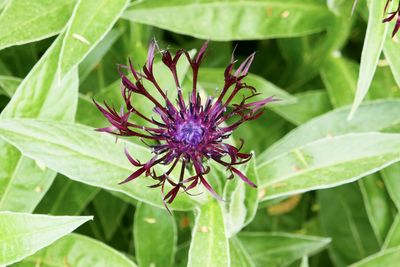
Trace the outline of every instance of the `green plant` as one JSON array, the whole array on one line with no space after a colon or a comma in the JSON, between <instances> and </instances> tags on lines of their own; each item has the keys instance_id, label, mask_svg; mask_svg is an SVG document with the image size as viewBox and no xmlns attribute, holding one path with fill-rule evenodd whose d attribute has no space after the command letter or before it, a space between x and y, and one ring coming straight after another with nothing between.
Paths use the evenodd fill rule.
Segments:
<instances>
[{"instance_id":1,"label":"green plant","mask_svg":"<svg viewBox=\"0 0 400 267\"><path fill-rule=\"evenodd\" d=\"M0 7L0 266L230 266L234 267L275 266L396 266L400 258L400 242L398 236L400 225L400 104L400 72L397 1L359 0L351 16L353 1L337 0L226 0L153 0L139 1L117 0L30 0L2 0ZM179 182L181 167L168 172L164 165L157 169L159 173L167 172L170 186L165 194L148 187L155 184L135 160L145 163L153 156L149 147L138 139L120 138L94 131L99 128L114 132L92 100L101 103L105 101L118 112L126 97L121 97L121 80L117 64L131 65L140 73L148 55L148 47L153 39L158 41L159 50L152 46L156 56L152 67L159 86L172 102L179 95L178 84L185 98L196 85L202 99L219 95L228 76L244 86L254 86L259 94L254 96L255 106L248 106L258 117L235 130L226 142L237 147L245 140L242 159L252 159L240 166L227 164L228 170L212 162L207 162L207 183L193 179L188 181L200 185L186 194ZM176 136L182 142L199 144L205 126L183 124ZM159 119L147 97L128 96L146 116ZM205 40L209 40L209 48L198 74L192 71L195 58ZM233 53L240 62L245 62L240 71L230 76L223 72ZM183 48L188 54L175 65L164 48L173 54ZM256 113L269 96L281 99L267 104L263 115ZM147 125L144 117L130 116L132 124ZM146 85L152 97L158 92L149 81ZM229 105L226 112L242 112L239 106ZM188 163L183 169L188 174L195 172ZM210 188L224 201L216 200L209 193ZM134 181L119 184L133 173ZM239 154L226 146L232 158ZM233 100L241 103L241 91ZM171 214L165 208L163 198L168 204ZM243 181L257 185L257 190ZM127 150L134 160L125 156ZM236 178L227 180L232 172Z\"/></svg>"}]
</instances>

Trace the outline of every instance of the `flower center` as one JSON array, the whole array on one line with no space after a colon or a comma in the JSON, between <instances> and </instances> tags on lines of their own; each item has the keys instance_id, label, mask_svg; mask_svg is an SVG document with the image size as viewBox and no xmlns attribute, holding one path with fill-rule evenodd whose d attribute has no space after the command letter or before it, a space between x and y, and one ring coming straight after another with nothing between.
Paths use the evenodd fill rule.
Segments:
<instances>
[{"instance_id":1,"label":"flower center","mask_svg":"<svg viewBox=\"0 0 400 267\"><path fill-rule=\"evenodd\" d=\"M202 125L194 122L186 122L184 123L178 127L176 135L176 139L186 144L192 145L194 146L199 144L202 140L204 131Z\"/></svg>"}]
</instances>

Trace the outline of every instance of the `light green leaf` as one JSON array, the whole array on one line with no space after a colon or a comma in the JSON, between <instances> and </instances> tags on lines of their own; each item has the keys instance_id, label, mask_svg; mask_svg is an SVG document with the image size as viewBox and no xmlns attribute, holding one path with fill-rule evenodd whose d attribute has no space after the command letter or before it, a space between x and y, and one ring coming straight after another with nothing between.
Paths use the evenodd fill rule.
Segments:
<instances>
[{"instance_id":1,"label":"light green leaf","mask_svg":"<svg viewBox=\"0 0 400 267\"><path fill-rule=\"evenodd\" d=\"M2 172L0 182L0 210L32 212L50 186L55 176L55 172L47 169L40 161L34 161L21 156L17 149L1 140L0 141L1 151L0 158L4 158L5 163L1 168L6 172ZM55 113L46 114L45 109L41 110L36 114L34 109L30 111L24 110L24 106L30 106L30 104L25 104L30 93L39 94L29 90L35 90L35 85L28 84L24 81L21 85L9 104L3 112L0 117L6 118L24 116L35 116L66 120L72 120L76 109L76 99L78 88L78 84L77 69L72 70L62 81L52 83L55 74L45 67L40 71L50 80L50 84L43 85L39 78L34 71L31 77L27 80L33 82L38 82L37 86L42 85L41 91L48 89L51 93L47 94L47 99L58 96L60 99L52 104L48 103L41 104L52 110ZM52 107L56 102L59 107L65 107L62 111ZM15 99L20 100L20 103L14 102ZM49 61L54 57L50 54ZM36 106L39 106L40 100L39 99ZM58 51L56 49L49 51ZM51 65L47 67L51 68Z\"/></svg>"},{"instance_id":2,"label":"light green leaf","mask_svg":"<svg viewBox=\"0 0 400 267\"><path fill-rule=\"evenodd\" d=\"M92 42L83 49L79 50L80 45L70 40L72 36L61 34L20 85L15 94L0 116L4 118L37 118L53 120L66 120L71 122L74 118L78 99L77 90L78 81L76 65L80 63L88 52L95 46L111 27L122 11L123 7L116 0L106 8L98 12L93 13L92 5L99 1L80 1L75 10L79 8L79 13L75 12L69 23L69 34L75 34L71 31L71 27L81 27L80 30L85 30L86 37ZM15 192L16 200L21 203L21 199L31 199L31 201L25 201L23 206L17 206L10 200L8 206L0 205L0 209L6 209L16 211L32 211L49 187L56 174L52 171L43 169L43 165L40 161L23 163L30 160L19 156L15 148L0 139L1 157L13 155L14 160L4 159L6 166L0 166L2 170L0 180L6 184L0 185L0 190L6 190L10 192ZM33 185L28 188L24 187L26 183L26 173L31 174L29 185ZM88 20L88 12L93 14L95 20ZM62 74L58 71L58 66L64 66ZM21 196L22 193L29 194L29 197ZM67 54L70 50L74 51L73 55ZM21 185L22 190L14 191ZM65 52L67 57L60 56ZM5 198L4 192L1 197ZM78 50L82 52L76 54Z\"/></svg>"},{"instance_id":3,"label":"light green leaf","mask_svg":"<svg viewBox=\"0 0 400 267\"><path fill-rule=\"evenodd\" d=\"M62 30L70 17L73 8L77 0L56 1L52 0L34 0L28 1L14 0L10 0L0 17L0 50L13 45L19 45L44 39L57 34Z\"/></svg>"},{"instance_id":4,"label":"light green leaf","mask_svg":"<svg viewBox=\"0 0 400 267\"><path fill-rule=\"evenodd\" d=\"M393 221L393 222L388 234L387 235L384 243L382 247L382 250L384 250L395 247L399 247L400 245L400 216L398 213L397 215Z\"/></svg>"},{"instance_id":5,"label":"light green leaf","mask_svg":"<svg viewBox=\"0 0 400 267\"><path fill-rule=\"evenodd\" d=\"M359 107L362 101L366 95L373 79L386 36L388 28L388 23L382 23L382 9L384 11L385 1L377 0L369 0L367 2L369 6L369 16L367 30L365 38L361 57L359 74L355 98L351 110L347 119L352 119L356 111Z\"/></svg>"},{"instance_id":6,"label":"light green leaf","mask_svg":"<svg viewBox=\"0 0 400 267\"><path fill-rule=\"evenodd\" d=\"M192 36L203 39L209 39L222 41L252 39L258 39L300 36L322 31L333 17L332 13L322 4L315 1L306 1L288 0L281 2L274 0L262 1L258 0L248 1L233 0L227 1L210 0L192 1L173 0L168 2L160 0L134 2L122 16L129 20Z\"/></svg>"},{"instance_id":7,"label":"light green leaf","mask_svg":"<svg viewBox=\"0 0 400 267\"><path fill-rule=\"evenodd\" d=\"M351 265L350 267L383 267L381 266L390 267L396 267L399 265L400 257L400 248L398 247L382 251L371 256L356 263Z\"/></svg>"},{"instance_id":8,"label":"light green leaf","mask_svg":"<svg viewBox=\"0 0 400 267\"><path fill-rule=\"evenodd\" d=\"M381 171L382 177L383 179L389 194L394 203L399 211L400 211L400 184L399 180L400 176L400 163L397 163L390 166L389 166Z\"/></svg>"},{"instance_id":9,"label":"light green leaf","mask_svg":"<svg viewBox=\"0 0 400 267\"><path fill-rule=\"evenodd\" d=\"M309 267L309 263L307 255L306 257L305 255L302 259L300 266L301 267Z\"/></svg>"},{"instance_id":10,"label":"light green leaf","mask_svg":"<svg viewBox=\"0 0 400 267\"><path fill-rule=\"evenodd\" d=\"M332 187L351 182L372 173L400 160L400 134L368 133L360 133L358 134L349 134L340 136L323 138L313 142L291 149L290 151L263 163L258 166L260 188L265 191L265 200L307 191Z\"/></svg>"},{"instance_id":11,"label":"light green leaf","mask_svg":"<svg viewBox=\"0 0 400 267\"><path fill-rule=\"evenodd\" d=\"M35 215L22 213L4 212L0 212L0 265L7 265L19 261L24 258L33 254L40 249L49 245L61 237L69 233L92 218L91 216L74 217L68 216L59 216Z\"/></svg>"},{"instance_id":12,"label":"light green leaf","mask_svg":"<svg viewBox=\"0 0 400 267\"><path fill-rule=\"evenodd\" d=\"M0 75L0 95L2 92L6 95L11 98L17 89L18 85L21 83L21 79L16 77Z\"/></svg>"},{"instance_id":13,"label":"light green leaf","mask_svg":"<svg viewBox=\"0 0 400 267\"><path fill-rule=\"evenodd\" d=\"M364 202L370 223L379 243L382 244L388 232L392 222L393 221L391 201L386 191L385 186L381 178L378 174L372 174L358 181L364 201Z\"/></svg>"},{"instance_id":14,"label":"light green leaf","mask_svg":"<svg viewBox=\"0 0 400 267\"><path fill-rule=\"evenodd\" d=\"M135 212L134 226L133 231L135 242L135 254L138 262L141 267L167 267L174 266L174 260L177 242L177 229L174 217L170 215L166 209L160 209L143 203L139 203Z\"/></svg>"},{"instance_id":15,"label":"light green leaf","mask_svg":"<svg viewBox=\"0 0 400 267\"><path fill-rule=\"evenodd\" d=\"M84 236L75 234L71 234L64 237L53 244L30 257L15 265L18 267L35 267L39 266L44 267L65 266L82 267L94 266L99 267L108 267L112 266L119 267L136 267L136 265L125 256L116 250L94 239Z\"/></svg>"},{"instance_id":16,"label":"light green leaf","mask_svg":"<svg viewBox=\"0 0 400 267\"><path fill-rule=\"evenodd\" d=\"M317 116L327 112L331 109L331 106L326 92L322 90L316 90L312 91L308 91L297 94L293 96L298 100L294 103L290 103L283 105L271 106L271 110L272 110L290 122L296 125L300 125Z\"/></svg>"},{"instance_id":17,"label":"light green leaf","mask_svg":"<svg viewBox=\"0 0 400 267\"><path fill-rule=\"evenodd\" d=\"M223 207L226 229L228 237L232 237L248 224L251 222L254 217L258 207L258 190L248 185L239 179L232 179L226 183L224 191L224 200ZM248 179L258 185L258 176L256 170L255 156L252 161L247 166L245 173Z\"/></svg>"},{"instance_id":18,"label":"light green leaf","mask_svg":"<svg viewBox=\"0 0 400 267\"><path fill-rule=\"evenodd\" d=\"M106 240L110 240L115 233L118 227L120 227L122 218L128 207L128 203L125 202L116 197L115 197L104 191L100 191L96 196L93 202L94 207L102 228L105 235Z\"/></svg>"},{"instance_id":19,"label":"light green leaf","mask_svg":"<svg viewBox=\"0 0 400 267\"><path fill-rule=\"evenodd\" d=\"M260 95L253 97L254 101L261 100L271 96L275 96L277 98L281 101L268 104L267 107L272 107L289 104L293 104L297 103L297 99L285 91L279 88L270 82L261 77L254 74L248 74L244 80L246 83L256 88L258 93L260 93ZM208 94L209 95L215 94L215 90L223 88L224 82L224 69L214 68L200 68L198 80L201 85ZM238 94L233 100L233 102L240 102L242 99L242 95Z\"/></svg>"},{"instance_id":20,"label":"light green leaf","mask_svg":"<svg viewBox=\"0 0 400 267\"><path fill-rule=\"evenodd\" d=\"M354 98L357 82L357 75L359 68L358 64L349 60L345 58L340 55L335 54L330 56L329 56L320 71L321 77L325 85L330 98L331 102L334 107L338 107L345 106L350 104Z\"/></svg>"},{"instance_id":21,"label":"light green leaf","mask_svg":"<svg viewBox=\"0 0 400 267\"><path fill-rule=\"evenodd\" d=\"M94 187L74 181L62 175L58 175L51 186L49 190L36 208L35 213L47 214L54 215L77 215L81 214L84 209L100 190L99 188Z\"/></svg>"},{"instance_id":22,"label":"light green leaf","mask_svg":"<svg viewBox=\"0 0 400 267\"><path fill-rule=\"evenodd\" d=\"M103 39L106 34L111 28L117 20L125 8L129 1L127 0L79 0L73 13L68 27L66 32L66 36L63 43L63 48L60 55L60 60L59 64L61 75L63 75L68 72L71 68L77 65L79 61L77 58L84 58L96 45L99 41Z\"/></svg>"},{"instance_id":23,"label":"light green leaf","mask_svg":"<svg viewBox=\"0 0 400 267\"><path fill-rule=\"evenodd\" d=\"M332 242L329 248L330 256L336 266L346 266L371 254L379 250L379 244L370 225L365 209L362 197L358 185L353 183L328 190L324 190L318 191L318 202L320 206L320 222L325 234L332 238Z\"/></svg>"},{"instance_id":24,"label":"light green leaf","mask_svg":"<svg viewBox=\"0 0 400 267\"><path fill-rule=\"evenodd\" d=\"M311 255L321 250L330 242L330 238L326 238L293 234L283 233L273 233L251 232L243 232L238 235L240 240L257 267L267 266L270 267L277 267L290 265L290 264L306 255Z\"/></svg>"},{"instance_id":25,"label":"light green leaf","mask_svg":"<svg viewBox=\"0 0 400 267\"><path fill-rule=\"evenodd\" d=\"M206 204L201 206L201 208L198 212L193 230L192 231L192 239L189 251L188 267L199 267L230 266L229 245L224 224L224 220L221 207L219 205L216 201L211 201Z\"/></svg>"},{"instance_id":26,"label":"light green leaf","mask_svg":"<svg viewBox=\"0 0 400 267\"><path fill-rule=\"evenodd\" d=\"M122 35L122 31L118 29L112 29L96 47L89 53L85 59L79 66L79 75L81 84L99 63L106 53L110 50L112 46L118 39Z\"/></svg>"},{"instance_id":27,"label":"light green leaf","mask_svg":"<svg viewBox=\"0 0 400 267\"><path fill-rule=\"evenodd\" d=\"M385 57L388 62L394 77L398 86L400 87L400 59L398 55L398 53L400 50L400 41L398 35L393 38L391 38L391 34L387 34L386 39L384 43L383 49ZM391 23L389 27L389 32L392 32L392 29L395 25L395 23Z\"/></svg>"},{"instance_id":28,"label":"light green leaf","mask_svg":"<svg viewBox=\"0 0 400 267\"><path fill-rule=\"evenodd\" d=\"M4 138L21 150L24 155L39 161L50 168L74 180L108 190L120 192L144 202L163 207L160 191L147 187L154 183L152 179L141 177L130 183L119 185L122 180L130 175L135 170L124 154L124 146L140 161L150 160L150 152L147 148L121 140L115 144L115 137L101 133L96 132L91 128L74 124L58 122L50 122L35 120L0 120L0 137ZM170 206L173 209L187 210L193 208L195 204L187 194L180 194Z\"/></svg>"},{"instance_id":29,"label":"light green leaf","mask_svg":"<svg viewBox=\"0 0 400 267\"><path fill-rule=\"evenodd\" d=\"M231 267L255 267L255 265L252 259L243 246L240 240L236 237L233 237L229 239L230 256L231 260Z\"/></svg>"},{"instance_id":30,"label":"light green leaf","mask_svg":"<svg viewBox=\"0 0 400 267\"><path fill-rule=\"evenodd\" d=\"M381 131L400 126L400 118L398 115L400 112L400 100L378 100L361 105L359 111L351 121L346 121L346 117L349 111L349 107L337 109L316 118L302 125L291 132L279 141L269 148L261 155L257 159L259 163L272 158L276 157L281 154L308 143L326 137L331 137L348 133L375 131Z\"/></svg>"}]
</instances>

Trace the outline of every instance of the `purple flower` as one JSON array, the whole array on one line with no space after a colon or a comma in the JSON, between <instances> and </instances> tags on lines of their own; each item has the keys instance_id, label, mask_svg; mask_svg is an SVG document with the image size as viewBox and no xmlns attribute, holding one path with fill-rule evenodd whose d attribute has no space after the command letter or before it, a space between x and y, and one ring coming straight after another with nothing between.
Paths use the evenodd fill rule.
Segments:
<instances>
[{"instance_id":1,"label":"purple flower","mask_svg":"<svg viewBox=\"0 0 400 267\"><path fill-rule=\"evenodd\" d=\"M200 65L204 58L208 42L203 45L197 55L192 59L186 50L179 50L174 56L167 50L161 51L162 61L169 69L174 79L177 92L176 107L171 101L158 83L153 72L153 65L155 54L159 50L155 41L150 44L147 60L142 73L135 69L129 60L129 66L119 66L130 70L134 78L133 82L118 68L122 81L121 91L124 101L124 106L119 112L105 103L105 108L95 102L96 105L111 124L109 127L98 129L98 131L111 133L118 136L129 136L147 139L154 155L148 162L142 163L132 157L129 152L125 151L127 158L137 169L120 184L133 180L143 174L150 177L156 181L152 188L161 187L164 205L172 202L180 190L187 192L201 183L215 198L220 199L205 177L210 170L207 161L212 160L224 166L230 173L230 178L236 175L252 187L257 187L236 166L248 162L251 158L251 154L241 152L243 140L238 148L224 141L245 121L257 119L263 112L262 108L268 103L277 100L271 97L249 103L249 99L257 95L255 88L244 83L243 80L247 75L254 57L254 53L245 59L241 65L234 71L234 66L236 62L233 57L224 74L225 83L217 99L209 97L203 102L201 98L197 86L197 82ZM189 94L188 100L184 99L176 68L178 61L182 58L186 58L190 64L193 76L192 90ZM158 118L148 117L136 109L134 101L140 96L146 98L154 105L154 112ZM162 103L144 87L144 80L152 83L160 95ZM171 180L170 174L177 165L181 167L178 181ZM158 174L154 168L157 164L168 165L166 171ZM130 120L136 117L146 121L149 126L141 126ZM236 95L246 91L246 96L238 103L232 103ZM193 175L185 178L185 168L193 168ZM164 189L167 182L173 187L168 193L164 194Z\"/></svg>"},{"instance_id":2,"label":"purple flower","mask_svg":"<svg viewBox=\"0 0 400 267\"><path fill-rule=\"evenodd\" d=\"M392 33L392 37L394 37L400 28L400 1L399 1L397 9L395 11L386 13L388 12L387 11L389 4L392 0L387 0L384 10L384 14L388 14L388 18L387 16L383 21L384 23L389 22L390 22L395 19L396 21L396 23Z\"/></svg>"}]
</instances>

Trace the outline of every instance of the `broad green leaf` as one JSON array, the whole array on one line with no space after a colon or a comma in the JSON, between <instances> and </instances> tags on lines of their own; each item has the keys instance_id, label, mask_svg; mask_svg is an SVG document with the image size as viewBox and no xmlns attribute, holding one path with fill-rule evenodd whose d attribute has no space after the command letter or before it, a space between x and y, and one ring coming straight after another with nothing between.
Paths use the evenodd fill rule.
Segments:
<instances>
[{"instance_id":1,"label":"broad green leaf","mask_svg":"<svg viewBox=\"0 0 400 267\"><path fill-rule=\"evenodd\" d=\"M122 16L132 21L147 24L178 33L190 35L199 38L223 41L234 40L259 39L300 36L322 31L333 17L332 13L321 3L309 0L305 1L289 0L282 2L274 0L262 1L258 0L246 1L235 0L225 1L209 0L191 1L173 0L168 2L160 0L134 2Z\"/></svg>"},{"instance_id":2,"label":"broad green leaf","mask_svg":"<svg viewBox=\"0 0 400 267\"><path fill-rule=\"evenodd\" d=\"M5 163L1 168L3 171L0 176L0 210L18 211L25 212L32 212L43 196L47 191L56 175L54 171L46 169L40 161L34 161L21 156L17 149L1 140L0 141L1 151L0 158L4 158ZM50 114L46 114L45 109L39 110L36 114L34 109L30 111L24 110L24 106L28 106L31 104L25 104L30 93L37 94L30 90L35 90L35 85L29 84L24 81L21 85L9 104L0 116L4 118L37 116L43 118L67 120L72 120L75 112L78 84L77 69L72 70L61 82L53 81L55 73L50 70L52 64L51 59L55 57L57 49L51 51L48 59L49 65L40 70L44 76L50 80L50 84L43 84L40 79L41 75L33 72L32 76L28 76L27 80L33 82L38 82L37 86L42 85L41 91L50 90L47 99L58 96L61 98L56 102L59 107L64 107L63 111L53 108L54 103L42 103L46 108L50 109L55 113ZM21 101L19 104L13 102L15 98ZM39 106L41 99L38 99L37 106Z\"/></svg>"},{"instance_id":3,"label":"broad green leaf","mask_svg":"<svg viewBox=\"0 0 400 267\"><path fill-rule=\"evenodd\" d=\"M256 88L258 93L260 93L260 95L253 97L254 101L264 99L271 96L275 96L277 98L281 101L268 104L267 107L273 107L278 105L293 104L297 103L297 99L285 91L279 88L270 82L261 77L254 74L249 74L244 80L246 83ZM198 80L201 85L208 94L211 95L215 94L215 90L223 88L224 82L224 69L214 68L200 68ZM238 94L233 101L240 102L242 99L242 95Z\"/></svg>"},{"instance_id":4,"label":"broad green leaf","mask_svg":"<svg viewBox=\"0 0 400 267\"><path fill-rule=\"evenodd\" d=\"M356 88L357 80L357 73L359 68L358 64L355 63L343 57L339 54L340 55L336 54L329 56L320 71L321 77L326 87L330 99L333 106L337 108L338 107L349 105L352 101L354 97Z\"/></svg>"},{"instance_id":5,"label":"broad green leaf","mask_svg":"<svg viewBox=\"0 0 400 267\"><path fill-rule=\"evenodd\" d=\"M126 0L79 0L79 1L72 15L71 20L66 31L66 36L64 40L63 47L60 56L60 60L59 64L61 75L67 73L70 69L78 64L77 58L84 58L106 34L111 28L117 20L129 2Z\"/></svg>"},{"instance_id":6,"label":"broad green leaf","mask_svg":"<svg viewBox=\"0 0 400 267\"><path fill-rule=\"evenodd\" d=\"M344 186L333 188L329 190L324 190L318 191L318 202L320 206L320 214L319 216L324 233L332 238L332 242L329 248L330 256L336 266L346 266L371 254L379 250L379 244L370 225L365 209L360 191L356 184L350 184Z\"/></svg>"},{"instance_id":7,"label":"broad green leaf","mask_svg":"<svg viewBox=\"0 0 400 267\"><path fill-rule=\"evenodd\" d=\"M35 213L55 215L77 215L81 214L84 209L100 190L99 188L94 187L74 181L70 179L59 174L54 181L50 188L35 210Z\"/></svg>"},{"instance_id":8,"label":"broad green leaf","mask_svg":"<svg viewBox=\"0 0 400 267\"><path fill-rule=\"evenodd\" d=\"M1 94L3 90L3 94L4 94L11 98L17 89L18 85L21 83L21 79L16 77L0 75L0 94Z\"/></svg>"},{"instance_id":9,"label":"broad green leaf","mask_svg":"<svg viewBox=\"0 0 400 267\"><path fill-rule=\"evenodd\" d=\"M226 229L228 237L232 237L248 224L251 222L254 217L258 207L258 190L251 187L239 179L232 179L226 183L224 191L224 200L223 207ZM245 173L248 179L258 185L258 176L257 176L255 159L253 159L247 166Z\"/></svg>"},{"instance_id":10,"label":"broad green leaf","mask_svg":"<svg viewBox=\"0 0 400 267\"><path fill-rule=\"evenodd\" d=\"M304 256L301 261L300 267L309 267L309 263L308 258L307 256Z\"/></svg>"},{"instance_id":11,"label":"broad green leaf","mask_svg":"<svg viewBox=\"0 0 400 267\"><path fill-rule=\"evenodd\" d=\"M21 120L0 120L0 137L4 138L21 150L24 155L39 161L50 168L74 180L108 190L120 192L141 201L162 207L161 192L147 187L154 183L152 179L141 177L132 182L122 185L117 184L134 172L134 168L129 162L124 153L124 146L135 157L142 161L150 158L150 152L147 148L121 140L115 144L115 137L102 133L95 132L92 128L69 123L40 121L19 119ZM187 210L194 208L194 201L185 194L180 194L170 208Z\"/></svg>"},{"instance_id":12,"label":"broad green leaf","mask_svg":"<svg viewBox=\"0 0 400 267\"><path fill-rule=\"evenodd\" d=\"M352 118L366 95L373 79L386 36L388 28L388 23L382 23L382 9L384 11L385 1L377 0L368 0L367 2L369 6L369 16L367 30L364 42L360 63L360 67L355 98L349 114L348 119Z\"/></svg>"},{"instance_id":13,"label":"broad green leaf","mask_svg":"<svg viewBox=\"0 0 400 267\"><path fill-rule=\"evenodd\" d=\"M81 85L82 83L87 77L92 70L98 65L100 61L103 57L110 49L111 47L117 40L121 35L122 34L121 30L116 29L112 29L96 47L89 53L85 59L79 66L79 73L80 81Z\"/></svg>"},{"instance_id":14,"label":"broad green leaf","mask_svg":"<svg viewBox=\"0 0 400 267\"><path fill-rule=\"evenodd\" d=\"M141 267L167 267L174 266L174 260L177 242L177 229L174 217L169 214L167 210L154 207L143 203L139 203L135 212L134 226L133 230L135 245L136 256L138 263Z\"/></svg>"},{"instance_id":15,"label":"broad green leaf","mask_svg":"<svg viewBox=\"0 0 400 267\"><path fill-rule=\"evenodd\" d=\"M51 245L32 256L25 259L21 262L15 265L18 267L35 267L39 266L44 267L65 266L82 267L94 266L99 267L108 267L112 266L119 267L136 267L136 264L129 260L127 257L116 250L94 239L84 236L76 234L69 234Z\"/></svg>"},{"instance_id":16,"label":"broad green leaf","mask_svg":"<svg viewBox=\"0 0 400 267\"><path fill-rule=\"evenodd\" d=\"M300 125L317 116L328 112L331 108L328 97L325 91L319 90L314 91L308 91L296 94L295 96L297 100L296 103L289 103L284 105L271 107L271 111L272 110L290 122L296 125Z\"/></svg>"},{"instance_id":17,"label":"broad green leaf","mask_svg":"<svg viewBox=\"0 0 400 267\"><path fill-rule=\"evenodd\" d=\"M396 247L398 248L394 248L382 251L371 256L356 263L351 265L350 267L383 267L381 266L390 267L396 267L399 265L400 257L400 248Z\"/></svg>"},{"instance_id":18,"label":"broad green leaf","mask_svg":"<svg viewBox=\"0 0 400 267\"><path fill-rule=\"evenodd\" d=\"M400 211L400 179L400 163L397 163L390 166L389 166L381 171L382 177L384 181L386 187L391 198L399 211Z\"/></svg>"},{"instance_id":19,"label":"broad green leaf","mask_svg":"<svg viewBox=\"0 0 400 267\"><path fill-rule=\"evenodd\" d=\"M233 237L229 239L230 256L231 262L231 267L255 267L255 265L252 259L243 246L240 240L236 237Z\"/></svg>"},{"instance_id":20,"label":"broad green leaf","mask_svg":"<svg viewBox=\"0 0 400 267\"><path fill-rule=\"evenodd\" d=\"M71 15L76 0L57 1L49 0L32 0L28 1L18 0L10 0L0 17L0 50L13 45L19 45L44 39L57 34L63 29Z\"/></svg>"},{"instance_id":21,"label":"broad green leaf","mask_svg":"<svg viewBox=\"0 0 400 267\"><path fill-rule=\"evenodd\" d=\"M387 235L384 243L382 247L382 250L384 250L395 247L399 247L400 245L400 216L398 213L397 215L393 221L393 222L388 234Z\"/></svg>"},{"instance_id":22,"label":"broad green leaf","mask_svg":"<svg viewBox=\"0 0 400 267\"><path fill-rule=\"evenodd\" d=\"M94 207L102 228L105 235L106 240L110 240L113 236L120 225L122 218L128 207L128 203L125 202L115 197L104 191L100 191L96 196L93 202Z\"/></svg>"},{"instance_id":23,"label":"broad green leaf","mask_svg":"<svg viewBox=\"0 0 400 267\"><path fill-rule=\"evenodd\" d=\"M260 164L258 167L259 181L259 187L265 191L264 200L275 198L312 190L332 187L351 182L385 167L400 160L400 134L368 133L359 133L323 138L318 140L292 149L288 152L277 157Z\"/></svg>"},{"instance_id":24,"label":"broad green leaf","mask_svg":"<svg viewBox=\"0 0 400 267\"><path fill-rule=\"evenodd\" d=\"M101 114L98 109L94 104L92 99L87 96L80 94L78 100L78 106L75 121L78 123L98 128L107 127L108 125L108 121Z\"/></svg>"},{"instance_id":25,"label":"broad green leaf","mask_svg":"<svg viewBox=\"0 0 400 267\"><path fill-rule=\"evenodd\" d=\"M97 1L80 1L76 7L73 16L69 22L67 34L61 34L20 85L7 107L1 114L1 118L38 118L52 120L61 120L72 121L74 117L78 100L76 86L78 85L76 65L80 63L89 51L96 45L112 26L124 8L120 3L115 1L106 8L94 13L91 5L97 4ZM1 201L0 209L6 209L16 211L32 211L50 185L55 175L53 171L43 169L43 165L40 161L24 163L29 160L19 156L15 148L0 140L2 156L13 155L14 160L5 159L6 165L2 169L0 180L4 185L0 186L0 190L6 190L18 197L17 202L28 198L32 201L25 201L23 206L15 206L11 200L7 201L7 206ZM70 40L76 33L74 27L78 27L85 32L85 36L92 42L84 45L84 49L80 49L83 44L76 44L77 40ZM29 183L26 183L25 173L30 173ZM91 13L92 20L88 20L87 13ZM62 71L60 75L58 66L62 66ZM74 51L73 55L68 55L69 51ZM2 200L7 196L2 192ZM22 197L21 193L30 195ZM28 184L33 186L26 188ZM79 13L75 12L79 8Z\"/></svg>"},{"instance_id":26,"label":"broad green leaf","mask_svg":"<svg viewBox=\"0 0 400 267\"><path fill-rule=\"evenodd\" d=\"M382 244L390 228L391 224L393 220L392 211L392 204L390 198L387 193L383 182L381 178L378 174L372 174L358 181L360 187L367 213L373 230L380 244Z\"/></svg>"},{"instance_id":27,"label":"broad green leaf","mask_svg":"<svg viewBox=\"0 0 400 267\"><path fill-rule=\"evenodd\" d=\"M188 267L197 267L230 266L229 245L224 224L224 220L222 210L219 204L215 201L211 201L206 204L202 205L197 215L195 224L192 231L192 238L189 252Z\"/></svg>"},{"instance_id":28,"label":"broad green leaf","mask_svg":"<svg viewBox=\"0 0 400 267\"><path fill-rule=\"evenodd\" d=\"M21 213L5 212L0 212L0 265L7 265L19 261L24 258L33 254L37 251L51 244L56 240L69 233L92 218L91 216L74 217L68 216L58 216L37 215Z\"/></svg>"},{"instance_id":29,"label":"broad green leaf","mask_svg":"<svg viewBox=\"0 0 400 267\"><path fill-rule=\"evenodd\" d=\"M286 266L305 256L314 254L328 245L330 241L330 238L326 238L293 234L283 233L244 232L243 232L238 235L239 239L257 267L267 266L270 267L275 267Z\"/></svg>"},{"instance_id":30,"label":"broad green leaf","mask_svg":"<svg viewBox=\"0 0 400 267\"><path fill-rule=\"evenodd\" d=\"M302 125L291 132L279 141L269 148L263 154L258 157L257 161L259 164L268 159L271 159L281 154L313 141L326 137L331 137L348 133L375 131L381 131L400 126L400 119L398 115L400 112L400 100L378 100L361 105L359 111L351 121L346 121L346 117L349 111L349 107L340 108L318 117Z\"/></svg>"},{"instance_id":31,"label":"broad green leaf","mask_svg":"<svg viewBox=\"0 0 400 267\"><path fill-rule=\"evenodd\" d=\"M387 34L386 40L385 40L383 48L384 53L385 57L389 64L394 77L396 81L398 86L400 87L400 59L398 56L398 52L400 49L400 41L398 35L393 38L392 39L390 34ZM390 23L392 24L389 28L389 32L391 32L393 27L395 26L395 23Z\"/></svg>"}]
</instances>

